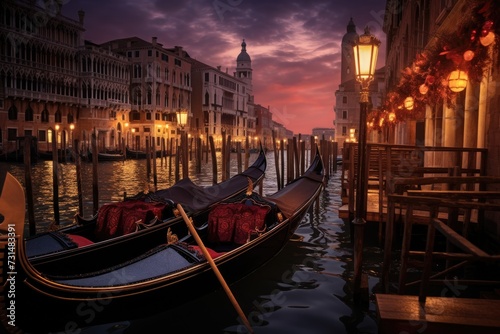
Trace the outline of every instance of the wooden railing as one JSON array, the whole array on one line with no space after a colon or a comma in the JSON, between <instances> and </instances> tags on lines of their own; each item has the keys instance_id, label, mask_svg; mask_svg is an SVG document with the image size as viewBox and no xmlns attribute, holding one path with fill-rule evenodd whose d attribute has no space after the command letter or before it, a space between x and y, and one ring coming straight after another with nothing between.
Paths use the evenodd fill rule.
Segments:
<instances>
[{"instance_id":1,"label":"wooden railing","mask_svg":"<svg viewBox=\"0 0 500 334\"><path fill-rule=\"evenodd\" d=\"M473 148L439 147L381 144L367 144L367 158L368 166L363 188L366 192L364 198L368 198L368 192L374 192L378 194L379 221L381 225L386 219L385 209L387 195L395 191L392 180L399 177L421 177L425 176L470 175L486 176L487 149ZM343 156L341 190L342 203L347 204L350 218L354 217L356 183L358 178L357 173L358 143L344 143Z\"/></svg>"},{"instance_id":2,"label":"wooden railing","mask_svg":"<svg viewBox=\"0 0 500 334\"><path fill-rule=\"evenodd\" d=\"M455 271L464 267L472 262L480 261L490 263L495 262L500 263L500 256L487 251L494 248L486 228L486 223L495 224L500 216L500 177L476 176L447 176L443 177L427 177L395 178L392 182L392 188L406 189L400 194L389 194L385 239L384 262L382 273L382 285L387 293L389 289L389 275L392 259L393 238L395 222L398 216L403 217L404 229L401 250L398 291L401 295L407 287L420 284L419 300L425 303L430 281L446 281L446 276ZM416 224L427 225L426 249L412 249L412 227ZM411 263L424 263L413 268L421 271L421 279L407 283L408 273ZM434 247L436 230L445 238L446 251L436 251ZM470 284L495 284L500 287L498 276L495 281L480 279L466 282ZM436 259L447 262L443 270L432 272L436 265Z\"/></svg>"}]
</instances>

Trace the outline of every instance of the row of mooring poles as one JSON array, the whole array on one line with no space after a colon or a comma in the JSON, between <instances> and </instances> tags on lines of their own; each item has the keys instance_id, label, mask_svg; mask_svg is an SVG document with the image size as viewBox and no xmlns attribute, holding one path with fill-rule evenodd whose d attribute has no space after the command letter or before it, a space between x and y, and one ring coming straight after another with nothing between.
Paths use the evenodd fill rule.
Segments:
<instances>
[{"instance_id":1,"label":"row of mooring poles","mask_svg":"<svg viewBox=\"0 0 500 334\"><path fill-rule=\"evenodd\" d=\"M338 143L323 139L316 140L312 135L309 142L312 144L309 146L310 153L309 157L306 153L306 142L301 139L301 134L286 141L282 139L278 142L274 130L272 134L277 186L278 190L285 186L285 176L287 184L304 173L306 168L315 157L317 146L323 161L327 181L332 173L337 172L337 166L336 161L338 153Z\"/></svg>"},{"instance_id":2,"label":"row of mooring poles","mask_svg":"<svg viewBox=\"0 0 500 334\"><path fill-rule=\"evenodd\" d=\"M179 180L180 166L182 166L182 177L188 177L188 168L192 155L196 156L196 171L201 173L202 153L203 146L200 138L190 138L184 133L181 139L173 138L168 142L169 175L172 175L172 159L175 158L175 168L176 182ZM25 178L25 186L27 197L27 205L30 236L36 234L36 224L34 214L34 209L31 164L31 153L32 137L26 136L24 146ZM239 174L242 170L242 163L247 169L249 164L249 141L245 141L245 149L243 150L240 142L232 143L231 136L226 136L222 152L222 182L230 177L230 159L231 147L236 146L238 169ZM66 161L65 157L60 157L56 140L52 140L52 170L53 192L53 203L54 219L51 225L56 226L60 225L59 192L59 181L60 177L59 162ZM92 215L96 215L99 209L99 183L98 166L99 162L96 133L92 133L90 142L92 154ZM157 189L157 152L155 138L150 136L147 140L146 154L147 176L149 181L152 175L155 192ZM79 216L84 216L81 170L81 153L79 140L75 139L73 143L73 160L75 164L78 196L78 212ZM218 176L216 150L213 137L209 136L206 151L211 151L213 180L213 184L218 184ZM166 165L166 153L160 153L160 160L163 167L163 157ZM162 143L160 151L165 152L166 143ZM245 151L245 157L243 163L242 151ZM172 154L174 146L176 155ZM262 185L260 185L260 193L262 193ZM193 154L193 145L195 153Z\"/></svg>"}]
</instances>

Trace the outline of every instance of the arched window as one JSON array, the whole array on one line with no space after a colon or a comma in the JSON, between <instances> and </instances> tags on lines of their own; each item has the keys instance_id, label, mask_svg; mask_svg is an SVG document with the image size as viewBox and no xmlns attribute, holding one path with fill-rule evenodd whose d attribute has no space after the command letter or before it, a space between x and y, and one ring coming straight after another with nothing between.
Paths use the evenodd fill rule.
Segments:
<instances>
[{"instance_id":1,"label":"arched window","mask_svg":"<svg viewBox=\"0 0 500 334\"><path fill-rule=\"evenodd\" d=\"M42 111L41 116L41 122L44 123L48 123L49 121L49 113L47 109L46 110L46 106Z\"/></svg>"},{"instance_id":2,"label":"arched window","mask_svg":"<svg viewBox=\"0 0 500 334\"><path fill-rule=\"evenodd\" d=\"M8 113L8 119L11 120L17 120L18 115L18 111L15 105L13 105L9 108Z\"/></svg>"},{"instance_id":3,"label":"arched window","mask_svg":"<svg viewBox=\"0 0 500 334\"><path fill-rule=\"evenodd\" d=\"M69 112L67 116L67 122L69 123L73 123L74 121L74 117L72 112Z\"/></svg>"},{"instance_id":4,"label":"arched window","mask_svg":"<svg viewBox=\"0 0 500 334\"><path fill-rule=\"evenodd\" d=\"M58 109L55 114L55 123L62 123L62 114L60 110Z\"/></svg>"},{"instance_id":5,"label":"arched window","mask_svg":"<svg viewBox=\"0 0 500 334\"><path fill-rule=\"evenodd\" d=\"M32 123L33 119L33 110L29 104L25 112L25 121L31 121Z\"/></svg>"}]
</instances>

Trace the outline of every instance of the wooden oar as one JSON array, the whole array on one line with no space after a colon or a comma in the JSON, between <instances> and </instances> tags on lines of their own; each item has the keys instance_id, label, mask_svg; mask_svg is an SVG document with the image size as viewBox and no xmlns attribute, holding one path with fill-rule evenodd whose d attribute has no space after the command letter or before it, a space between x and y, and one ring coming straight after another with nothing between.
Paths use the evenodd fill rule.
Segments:
<instances>
[{"instance_id":1,"label":"wooden oar","mask_svg":"<svg viewBox=\"0 0 500 334\"><path fill-rule=\"evenodd\" d=\"M243 320L244 324L250 333L254 333L252 328L248 320L242 310L240 306L219 270L213 259L198 234L195 228L190 220L187 216L181 204L177 204L177 208L181 214L191 233L211 267L219 281L225 291L238 314L241 318Z\"/></svg>"}]
</instances>

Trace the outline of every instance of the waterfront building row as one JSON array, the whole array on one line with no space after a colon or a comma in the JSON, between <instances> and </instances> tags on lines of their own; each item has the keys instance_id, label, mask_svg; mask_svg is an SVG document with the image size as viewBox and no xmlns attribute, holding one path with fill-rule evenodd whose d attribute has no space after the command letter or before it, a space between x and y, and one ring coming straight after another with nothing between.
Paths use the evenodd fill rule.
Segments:
<instances>
[{"instance_id":1,"label":"waterfront building row","mask_svg":"<svg viewBox=\"0 0 500 334\"><path fill-rule=\"evenodd\" d=\"M3 153L16 150L18 143L16 138L29 135L36 137L39 150L51 150L51 143L56 137L59 144L69 146L77 138L83 147L89 147L93 133L96 137L99 150L120 150L124 145L143 150L149 137L155 138L155 144L160 145L162 139L177 138L181 131L186 131L192 136L201 137L205 144L211 135L220 143L223 133L238 141L259 139L271 143L271 130L283 126L272 121L272 113L265 114L259 124L266 124L269 128L259 127L254 105L251 59L246 50L246 41L241 42L241 51L236 60L236 71L232 74L194 59L181 47L166 48L153 36L150 42L134 37L117 39L98 45L83 39L85 12L79 11L77 21L61 15L60 6L50 6L31 1L5 1L0 4L0 148ZM189 113L187 124L177 123L177 114L181 111Z\"/></svg>"}]
</instances>

